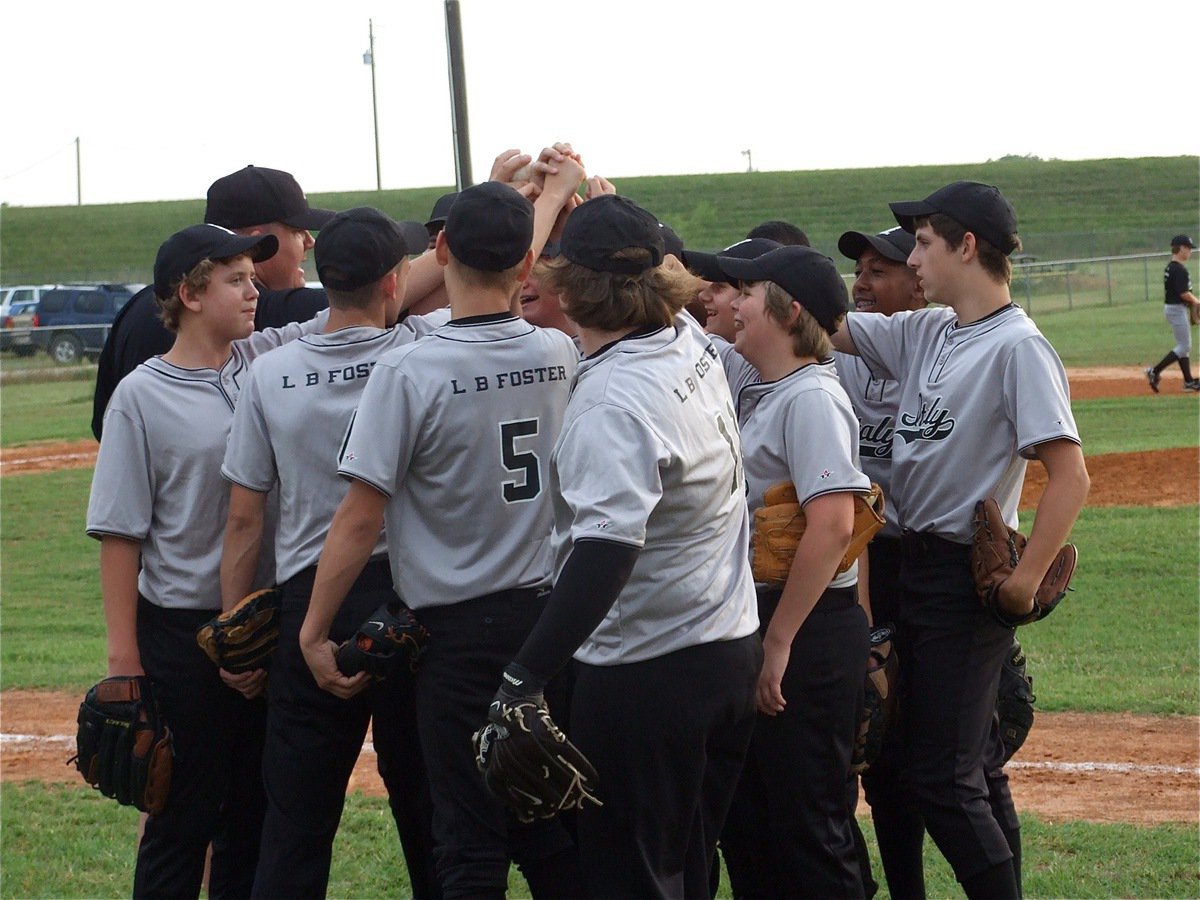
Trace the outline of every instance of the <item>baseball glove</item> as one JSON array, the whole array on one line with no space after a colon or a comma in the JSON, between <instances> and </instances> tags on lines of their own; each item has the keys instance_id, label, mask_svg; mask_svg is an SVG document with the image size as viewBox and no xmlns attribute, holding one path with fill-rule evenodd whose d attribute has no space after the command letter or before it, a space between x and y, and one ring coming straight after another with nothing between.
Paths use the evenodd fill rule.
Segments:
<instances>
[{"instance_id":1,"label":"baseball glove","mask_svg":"<svg viewBox=\"0 0 1200 900\"><path fill-rule=\"evenodd\" d=\"M220 614L201 627L197 633L197 643L215 664L233 674L267 668L278 640L279 629L278 616L282 592L273 588L256 591L248 595L232 608Z\"/></svg>"},{"instance_id":2,"label":"baseball glove","mask_svg":"<svg viewBox=\"0 0 1200 900\"><path fill-rule=\"evenodd\" d=\"M160 715L152 691L150 679L145 676L119 676L104 679L89 690L78 710L77 753L67 761L74 764L85 780L104 795L148 813L155 814L164 810L170 786L173 756L172 735Z\"/></svg>"},{"instance_id":3,"label":"baseball glove","mask_svg":"<svg viewBox=\"0 0 1200 900\"><path fill-rule=\"evenodd\" d=\"M1023 535L1007 526L995 498L988 498L976 504L973 538L970 550L970 564L978 596L985 607L1006 627L1014 627L1037 621L1050 614L1065 596L1077 562L1077 548L1071 544L1064 545L1055 557L1035 593L1033 608L1028 614L1014 616L1001 609L998 600L999 588L1015 569L1027 543Z\"/></svg>"},{"instance_id":4,"label":"baseball glove","mask_svg":"<svg viewBox=\"0 0 1200 900\"><path fill-rule=\"evenodd\" d=\"M1014 638L1012 647L1002 666L996 705L1000 736L1004 746L1004 762L1008 762L1023 744L1033 724L1035 696L1032 687L1032 679L1026 672L1026 658L1019 642Z\"/></svg>"},{"instance_id":5,"label":"baseball glove","mask_svg":"<svg viewBox=\"0 0 1200 900\"><path fill-rule=\"evenodd\" d=\"M587 802L603 805L594 793L598 777L592 765L555 724L544 701L533 698L522 698L509 703L496 700L491 706L488 724L474 734L473 743L477 765L490 792L516 815L520 821L528 823L540 818L549 818L566 809L579 809Z\"/></svg>"},{"instance_id":6,"label":"baseball glove","mask_svg":"<svg viewBox=\"0 0 1200 900\"><path fill-rule=\"evenodd\" d=\"M1195 326L1200 325L1200 305L1194 304L1188 304L1189 321L1191 326Z\"/></svg>"},{"instance_id":7,"label":"baseball glove","mask_svg":"<svg viewBox=\"0 0 1200 900\"><path fill-rule=\"evenodd\" d=\"M896 719L899 664L894 647L894 630L889 624L871 629L870 647L864 684L864 702L852 758L851 771L861 775L878 757L885 733Z\"/></svg>"},{"instance_id":8,"label":"baseball glove","mask_svg":"<svg viewBox=\"0 0 1200 900\"><path fill-rule=\"evenodd\" d=\"M398 599L380 606L359 628L353 637L341 644L336 652L335 657L339 670L348 677L364 670L378 681L396 673L414 671L429 639L429 631L417 621L414 613Z\"/></svg>"},{"instance_id":9,"label":"baseball glove","mask_svg":"<svg viewBox=\"0 0 1200 900\"><path fill-rule=\"evenodd\" d=\"M753 532L751 536L753 577L756 582L779 585L786 583L797 548L806 528L806 520L793 484L781 481L764 491L764 505L755 511ZM837 571L839 575L849 569L884 523L884 497L879 485L872 483L868 495L854 495L854 533Z\"/></svg>"}]
</instances>

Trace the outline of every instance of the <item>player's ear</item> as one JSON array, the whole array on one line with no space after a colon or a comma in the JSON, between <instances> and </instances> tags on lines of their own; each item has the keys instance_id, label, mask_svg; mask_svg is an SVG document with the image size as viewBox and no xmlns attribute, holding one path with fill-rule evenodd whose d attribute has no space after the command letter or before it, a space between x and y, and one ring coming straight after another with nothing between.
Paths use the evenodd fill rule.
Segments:
<instances>
[{"instance_id":1,"label":"player's ear","mask_svg":"<svg viewBox=\"0 0 1200 900\"><path fill-rule=\"evenodd\" d=\"M522 284L527 280L534 264L534 255L531 247L527 252L520 265L517 275L517 283Z\"/></svg>"},{"instance_id":2,"label":"player's ear","mask_svg":"<svg viewBox=\"0 0 1200 900\"><path fill-rule=\"evenodd\" d=\"M444 230L438 233L436 237L434 246L435 258L439 265L445 267L449 261L449 253L446 241Z\"/></svg>"},{"instance_id":3,"label":"player's ear","mask_svg":"<svg viewBox=\"0 0 1200 900\"><path fill-rule=\"evenodd\" d=\"M977 239L975 234L970 231L965 231L959 250L961 259L965 263L977 257L978 253Z\"/></svg>"},{"instance_id":4,"label":"player's ear","mask_svg":"<svg viewBox=\"0 0 1200 900\"><path fill-rule=\"evenodd\" d=\"M200 312L200 299L204 290L197 290L185 281L180 284L178 291L178 296L180 301L185 308L193 312Z\"/></svg>"}]
</instances>

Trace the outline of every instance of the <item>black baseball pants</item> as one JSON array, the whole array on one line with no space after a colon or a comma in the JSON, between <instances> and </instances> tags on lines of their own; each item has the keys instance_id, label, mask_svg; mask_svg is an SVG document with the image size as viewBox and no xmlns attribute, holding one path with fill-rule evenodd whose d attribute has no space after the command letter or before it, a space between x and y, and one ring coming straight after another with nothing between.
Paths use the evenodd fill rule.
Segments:
<instances>
[{"instance_id":1,"label":"black baseball pants","mask_svg":"<svg viewBox=\"0 0 1200 900\"><path fill-rule=\"evenodd\" d=\"M413 893L416 898L439 896L432 870L431 803L416 729L414 678L396 677L374 684L350 700L340 699L317 686L299 647L299 633L308 608L315 571L312 566L284 583L279 643L272 660L268 684L269 709L262 773L268 800L260 857L252 896L264 898L320 898L326 895L334 842L350 778L372 717L375 748L398 830ZM370 562L351 588L330 629L330 640L340 642L352 636L362 622L384 603L396 600L386 559Z\"/></svg>"},{"instance_id":2,"label":"black baseball pants","mask_svg":"<svg viewBox=\"0 0 1200 900\"><path fill-rule=\"evenodd\" d=\"M510 859L515 861L529 884L534 897L582 897L575 846L558 818L522 824L489 793L473 758L472 735L487 722L488 707L500 686L503 669L516 655L543 610L548 591L518 588L448 605L416 609L416 615L432 634L417 674L416 687L418 724L434 806L435 865L444 897L505 897ZM561 678L547 687L546 698L552 715L565 706L561 693Z\"/></svg>"},{"instance_id":3,"label":"black baseball pants","mask_svg":"<svg viewBox=\"0 0 1200 900\"><path fill-rule=\"evenodd\" d=\"M869 643L865 614L858 604L854 589L827 589L796 635L781 687L789 705L777 716L758 715L750 752L754 763L738 789L752 799L742 805L754 817L751 821L730 822L726 832L757 828L749 837L744 833L726 848L726 861L735 897L862 897L864 892L848 807L847 786L854 740L857 732ZM782 593L778 590L759 593L760 629L765 632ZM755 854L747 859L729 851L740 845Z\"/></svg>"},{"instance_id":4,"label":"black baseball pants","mask_svg":"<svg viewBox=\"0 0 1200 900\"><path fill-rule=\"evenodd\" d=\"M208 846L213 845L208 894L211 899L249 897L258 856L265 799L260 778L266 705L262 698L248 701L221 681L218 669L196 644L195 631L219 611L164 609L139 596L137 616L137 636L143 669L152 680L159 707L173 736L175 753L168 801L163 812L148 817L136 860L133 897L198 898Z\"/></svg>"},{"instance_id":5,"label":"black baseball pants","mask_svg":"<svg viewBox=\"0 0 1200 900\"><path fill-rule=\"evenodd\" d=\"M971 895L973 891L999 896L1017 896L1019 890L1013 869L1010 842L1019 839L1018 823L1007 784L996 762L995 701L1001 664L1012 645L1012 630L997 623L978 601L969 567L968 547L928 534L906 532L902 537L901 600L897 648L900 655L902 727L905 770L918 799L926 829ZM989 887L971 888L982 875L990 879Z\"/></svg>"},{"instance_id":6,"label":"black baseball pants","mask_svg":"<svg viewBox=\"0 0 1200 900\"><path fill-rule=\"evenodd\" d=\"M598 794L604 806L586 805L577 816L580 857L589 898L708 898L710 867L750 741L756 717L754 691L762 661L761 641L756 633L740 639L698 645L645 661L609 666L577 664L569 735L599 772Z\"/></svg>"}]
</instances>

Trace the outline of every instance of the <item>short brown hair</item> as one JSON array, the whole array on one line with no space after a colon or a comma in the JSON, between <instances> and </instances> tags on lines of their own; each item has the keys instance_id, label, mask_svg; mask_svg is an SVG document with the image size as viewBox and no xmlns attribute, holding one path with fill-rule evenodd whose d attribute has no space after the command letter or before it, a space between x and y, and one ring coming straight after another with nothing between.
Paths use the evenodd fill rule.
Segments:
<instances>
[{"instance_id":1,"label":"short brown hair","mask_svg":"<svg viewBox=\"0 0 1200 900\"><path fill-rule=\"evenodd\" d=\"M457 273L466 286L480 290L515 290L518 286L518 282L521 268L524 263L524 258L515 265L505 270L493 271L474 268L458 260L451 251L450 256Z\"/></svg>"},{"instance_id":2,"label":"short brown hair","mask_svg":"<svg viewBox=\"0 0 1200 900\"><path fill-rule=\"evenodd\" d=\"M547 291L560 295L565 314L579 326L605 331L616 331L626 327L665 326L694 298L696 279L682 267L661 265L637 274L621 274L596 271L570 261L564 255L540 260L534 271ZM615 258L634 259L649 257L649 251L642 248L627 248L616 253Z\"/></svg>"},{"instance_id":3,"label":"short brown hair","mask_svg":"<svg viewBox=\"0 0 1200 900\"><path fill-rule=\"evenodd\" d=\"M1011 283L1012 265L1009 256L973 231L975 235L979 261L986 272L997 282L1007 285ZM914 227L918 227L927 222L930 228L953 249L960 247L968 229L952 218L941 213L934 213L930 216L917 218L914 222ZM1012 253L1022 249L1020 238L1015 233L1012 237L1015 244Z\"/></svg>"},{"instance_id":4,"label":"short brown hair","mask_svg":"<svg viewBox=\"0 0 1200 900\"><path fill-rule=\"evenodd\" d=\"M764 307L767 314L787 330L792 337L793 351L797 357L811 357L823 359L831 355L832 345L829 334L811 314L800 303L800 314L789 326L793 303L798 301L776 282L765 282ZM844 316L839 316L837 320L839 324Z\"/></svg>"},{"instance_id":5,"label":"short brown hair","mask_svg":"<svg viewBox=\"0 0 1200 900\"><path fill-rule=\"evenodd\" d=\"M186 285L193 293L203 293L209 284L212 273L219 261L208 259L203 259L182 277L172 283L170 295L167 299L157 298L160 306L159 316L167 330L173 333L177 332L184 307L180 295L181 288Z\"/></svg>"}]
</instances>

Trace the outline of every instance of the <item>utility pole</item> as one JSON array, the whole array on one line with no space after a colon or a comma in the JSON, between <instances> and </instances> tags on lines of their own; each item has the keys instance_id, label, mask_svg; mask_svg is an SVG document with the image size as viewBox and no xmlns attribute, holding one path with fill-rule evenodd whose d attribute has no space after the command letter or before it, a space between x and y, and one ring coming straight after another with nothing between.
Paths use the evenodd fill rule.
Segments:
<instances>
[{"instance_id":1,"label":"utility pole","mask_svg":"<svg viewBox=\"0 0 1200 900\"><path fill-rule=\"evenodd\" d=\"M456 186L460 191L473 183L471 170L466 90L463 55L461 18L458 0L445 0L445 10L448 64L452 109L452 122L454 145L456 177Z\"/></svg>"},{"instance_id":2,"label":"utility pole","mask_svg":"<svg viewBox=\"0 0 1200 900\"><path fill-rule=\"evenodd\" d=\"M752 154L751 149L746 149L741 151L741 155L745 156L747 159L747 173L751 173L754 171L752 165Z\"/></svg>"},{"instance_id":3,"label":"utility pole","mask_svg":"<svg viewBox=\"0 0 1200 900\"><path fill-rule=\"evenodd\" d=\"M78 135L75 140L76 154L77 178L77 206L82 206L81 183L81 163L80 138Z\"/></svg>"},{"instance_id":4,"label":"utility pole","mask_svg":"<svg viewBox=\"0 0 1200 900\"><path fill-rule=\"evenodd\" d=\"M363 54L363 63L370 65L371 72L372 105L373 111L377 191L382 191L381 180L380 155L376 84L376 76L374 54L373 20L369 19L369 50Z\"/></svg>"}]
</instances>

